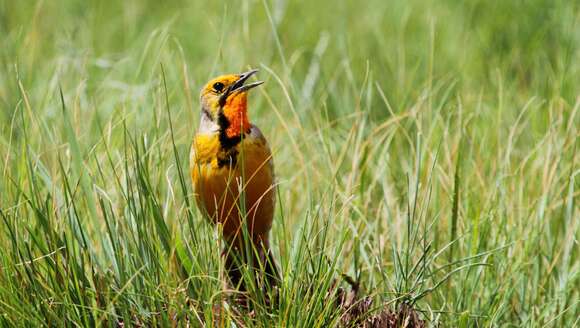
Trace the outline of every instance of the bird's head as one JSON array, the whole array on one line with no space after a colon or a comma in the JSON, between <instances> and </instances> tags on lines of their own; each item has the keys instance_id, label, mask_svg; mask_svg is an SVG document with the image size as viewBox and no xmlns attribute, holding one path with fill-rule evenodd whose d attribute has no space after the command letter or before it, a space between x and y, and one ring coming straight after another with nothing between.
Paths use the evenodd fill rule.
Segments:
<instances>
[{"instance_id":1,"label":"bird's head","mask_svg":"<svg viewBox=\"0 0 580 328\"><path fill-rule=\"evenodd\" d=\"M247 80L259 70L251 70L247 72L239 74L231 74L225 75L215 78L210 81L202 88L200 98L201 96L202 115L207 115L212 121L218 125L228 138L236 138L249 129L250 125L247 114L247 94L249 90L263 83L263 81L259 81L246 84Z\"/></svg>"}]
</instances>

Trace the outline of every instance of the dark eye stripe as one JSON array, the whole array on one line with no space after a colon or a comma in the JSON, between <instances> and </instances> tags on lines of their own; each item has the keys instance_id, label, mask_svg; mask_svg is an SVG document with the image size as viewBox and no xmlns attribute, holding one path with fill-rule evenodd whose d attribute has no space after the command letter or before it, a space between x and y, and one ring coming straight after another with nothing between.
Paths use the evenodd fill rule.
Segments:
<instances>
[{"instance_id":1,"label":"dark eye stripe","mask_svg":"<svg viewBox=\"0 0 580 328\"><path fill-rule=\"evenodd\" d=\"M224 86L224 84L220 82L217 82L213 84L213 89L217 92L221 92L223 90Z\"/></svg>"}]
</instances>

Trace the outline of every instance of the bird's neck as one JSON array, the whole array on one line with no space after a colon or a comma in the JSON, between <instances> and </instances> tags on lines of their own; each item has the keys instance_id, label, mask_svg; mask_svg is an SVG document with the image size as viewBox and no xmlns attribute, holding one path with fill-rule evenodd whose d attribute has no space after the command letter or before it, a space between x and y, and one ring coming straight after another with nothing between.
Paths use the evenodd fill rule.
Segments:
<instances>
[{"instance_id":1,"label":"bird's neck","mask_svg":"<svg viewBox=\"0 0 580 328\"><path fill-rule=\"evenodd\" d=\"M247 112L247 99L245 95L238 97L234 97L225 104L218 117L218 122L220 133L220 141L225 149L230 148L238 144L246 133L249 131L251 126L249 120Z\"/></svg>"},{"instance_id":2,"label":"bird's neck","mask_svg":"<svg viewBox=\"0 0 580 328\"><path fill-rule=\"evenodd\" d=\"M226 136L229 138L239 137L250 128L250 125L247 112L247 97L246 92L238 95L228 98L223 106L223 110L222 111L223 115L227 121L221 128L225 129Z\"/></svg>"}]
</instances>

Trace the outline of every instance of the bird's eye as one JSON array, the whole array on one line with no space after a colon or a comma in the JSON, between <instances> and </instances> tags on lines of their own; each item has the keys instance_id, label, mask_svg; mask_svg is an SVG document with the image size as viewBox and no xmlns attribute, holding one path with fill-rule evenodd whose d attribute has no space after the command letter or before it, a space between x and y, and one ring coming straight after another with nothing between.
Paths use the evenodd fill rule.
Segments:
<instances>
[{"instance_id":1,"label":"bird's eye","mask_svg":"<svg viewBox=\"0 0 580 328\"><path fill-rule=\"evenodd\" d=\"M224 84L220 82L217 82L213 84L213 89L217 92L221 92L223 90L224 86Z\"/></svg>"}]
</instances>

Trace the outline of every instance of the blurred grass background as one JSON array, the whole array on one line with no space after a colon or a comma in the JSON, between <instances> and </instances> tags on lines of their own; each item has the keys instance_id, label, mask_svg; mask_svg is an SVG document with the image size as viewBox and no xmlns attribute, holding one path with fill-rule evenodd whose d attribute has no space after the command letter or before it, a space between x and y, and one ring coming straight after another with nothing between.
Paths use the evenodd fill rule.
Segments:
<instances>
[{"instance_id":1,"label":"blurred grass background","mask_svg":"<svg viewBox=\"0 0 580 328\"><path fill-rule=\"evenodd\" d=\"M361 288L378 303L394 308L402 304L413 304L432 326L576 326L580 316L579 197L580 3L573 1L369 1L364 4L344 1L285 1L249 0L233 2L183 1L0 1L0 153L2 176L0 187L0 323L5 326L115 325L120 322L132 325L181 325L325 327L337 325L342 314L330 301L329 288L342 273L361 278ZM255 318L218 306L224 298L220 277L221 265L219 238L194 208L187 169L189 145L198 123L198 90L211 76L260 67L259 78L268 82L251 97L250 119L264 131L274 152L280 195L273 235L274 247L285 278L277 310L268 310L255 292Z\"/></svg>"}]
</instances>

